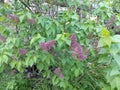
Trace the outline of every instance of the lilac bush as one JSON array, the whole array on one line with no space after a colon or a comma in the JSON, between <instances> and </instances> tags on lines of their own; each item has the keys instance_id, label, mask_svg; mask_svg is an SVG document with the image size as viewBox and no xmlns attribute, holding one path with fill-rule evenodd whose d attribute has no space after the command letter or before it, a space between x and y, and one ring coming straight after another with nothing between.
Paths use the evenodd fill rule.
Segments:
<instances>
[{"instance_id":1,"label":"lilac bush","mask_svg":"<svg viewBox=\"0 0 120 90\"><path fill-rule=\"evenodd\" d=\"M120 64L120 37L119 33L120 29L120 16L117 7L113 8L117 3L115 5L116 0L25 0L15 0L11 5L4 3L0 4L2 7L0 5L0 76L0 90L110 90L119 89L120 74L119 70Z\"/></svg>"}]
</instances>

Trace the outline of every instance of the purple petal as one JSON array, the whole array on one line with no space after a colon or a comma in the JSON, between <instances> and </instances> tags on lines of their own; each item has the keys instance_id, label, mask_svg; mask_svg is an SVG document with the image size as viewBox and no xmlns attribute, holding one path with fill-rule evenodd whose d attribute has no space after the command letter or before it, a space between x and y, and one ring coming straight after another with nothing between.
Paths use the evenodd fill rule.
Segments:
<instances>
[{"instance_id":1,"label":"purple petal","mask_svg":"<svg viewBox=\"0 0 120 90\"><path fill-rule=\"evenodd\" d=\"M71 43L71 47L72 51L74 48L79 46L79 43L76 41L72 41Z\"/></svg>"},{"instance_id":2,"label":"purple petal","mask_svg":"<svg viewBox=\"0 0 120 90\"><path fill-rule=\"evenodd\" d=\"M4 42L6 42L6 38L0 34L0 40Z\"/></svg>"},{"instance_id":3,"label":"purple petal","mask_svg":"<svg viewBox=\"0 0 120 90\"><path fill-rule=\"evenodd\" d=\"M49 50L54 46L55 42L56 41L52 40L47 42L46 43L48 50Z\"/></svg>"},{"instance_id":4,"label":"purple petal","mask_svg":"<svg viewBox=\"0 0 120 90\"><path fill-rule=\"evenodd\" d=\"M64 75L62 73L58 76L61 78L64 78Z\"/></svg>"},{"instance_id":5,"label":"purple petal","mask_svg":"<svg viewBox=\"0 0 120 90\"><path fill-rule=\"evenodd\" d=\"M26 51L28 50L19 48L18 50L19 54L24 55L28 52Z\"/></svg>"},{"instance_id":6,"label":"purple petal","mask_svg":"<svg viewBox=\"0 0 120 90\"><path fill-rule=\"evenodd\" d=\"M73 57L74 57L78 59L79 60L85 60L86 59L86 55L84 53L83 49L81 45L78 46L73 49L73 55L72 53Z\"/></svg>"},{"instance_id":7,"label":"purple petal","mask_svg":"<svg viewBox=\"0 0 120 90\"><path fill-rule=\"evenodd\" d=\"M54 72L56 74L61 78L64 78L64 76L59 67L55 69Z\"/></svg>"},{"instance_id":8,"label":"purple petal","mask_svg":"<svg viewBox=\"0 0 120 90\"><path fill-rule=\"evenodd\" d=\"M73 36L72 34L70 38L71 40L72 41L76 41L77 40L76 35L77 34L73 34Z\"/></svg>"},{"instance_id":9,"label":"purple petal","mask_svg":"<svg viewBox=\"0 0 120 90\"><path fill-rule=\"evenodd\" d=\"M8 13L8 17L11 19L13 19L13 20L18 22L19 21L19 17L17 15L9 14Z\"/></svg>"},{"instance_id":10,"label":"purple petal","mask_svg":"<svg viewBox=\"0 0 120 90\"><path fill-rule=\"evenodd\" d=\"M55 74L60 74L61 71L60 68L56 68L54 71Z\"/></svg>"},{"instance_id":11,"label":"purple petal","mask_svg":"<svg viewBox=\"0 0 120 90\"><path fill-rule=\"evenodd\" d=\"M35 24L36 23L35 19L31 18L33 19L28 19L28 22L31 24Z\"/></svg>"},{"instance_id":12,"label":"purple petal","mask_svg":"<svg viewBox=\"0 0 120 90\"><path fill-rule=\"evenodd\" d=\"M98 45L98 40L94 40L96 41L93 43L94 48L96 49Z\"/></svg>"},{"instance_id":13,"label":"purple petal","mask_svg":"<svg viewBox=\"0 0 120 90\"><path fill-rule=\"evenodd\" d=\"M40 43L40 47L45 51L48 51L49 50L54 46L55 42L54 40L49 40L51 41L45 42Z\"/></svg>"},{"instance_id":14,"label":"purple petal","mask_svg":"<svg viewBox=\"0 0 120 90\"><path fill-rule=\"evenodd\" d=\"M47 47L45 42L41 42L40 45L40 46L44 51L48 51Z\"/></svg>"}]
</instances>

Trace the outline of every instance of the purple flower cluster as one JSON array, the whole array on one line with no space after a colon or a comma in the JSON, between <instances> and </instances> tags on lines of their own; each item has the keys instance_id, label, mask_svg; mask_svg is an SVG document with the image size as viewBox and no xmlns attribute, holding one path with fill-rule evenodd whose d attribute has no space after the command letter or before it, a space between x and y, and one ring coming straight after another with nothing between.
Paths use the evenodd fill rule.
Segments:
<instances>
[{"instance_id":1,"label":"purple flower cluster","mask_svg":"<svg viewBox=\"0 0 120 90\"><path fill-rule=\"evenodd\" d=\"M113 16L105 23L106 27L109 27L115 22L116 16Z\"/></svg>"},{"instance_id":2,"label":"purple flower cluster","mask_svg":"<svg viewBox=\"0 0 120 90\"><path fill-rule=\"evenodd\" d=\"M79 60L85 60L86 59L86 55L85 55L82 47L77 41L76 34L73 34L71 37L71 50L73 50L73 55L72 53L73 57L74 57L78 59Z\"/></svg>"},{"instance_id":3,"label":"purple flower cluster","mask_svg":"<svg viewBox=\"0 0 120 90\"><path fill-rule=\"evenodd\" d=\"M8 14L8 17L13 20L17 22L19 21L19 17L15 15L11 14Z\"/></svg>"},{"instance_id":4,"label":"purple flower cluster","mask_svg":"<svg viewBox=\"0 0 120 90\"><path fill-rule=\"evenodd\" d=\"M55 69L54 72L56 74L61 78L64 78L64 76L59 67Z\"/></svg>"},{"instance_id":5,"label":"purple flower cluster","mask_svg":"<svg viewBox=\"0 0 120 90\"><path fill-rule=\"evenodd\" d=\"M48 51L49 50L54 46L55 42L54 40L51 40L47 42L42 42L41 41L40 46L44 51Z\"/></svg>"},{"instance_id":6,"label":"purple flower cluster","mask_svg":"<svg viewBox=\"0 0 120 90\"><path fill-rule=\"evenodd\" d=\"M35 19L31 18L33 19L28 19L28 22L31 24L35 24L36 23Z\"/></svg>"},{"instance_id":7,"label":"purple flower cluster","mask_svg":"<svg viewBox=\"0 0 120 90\"><path fill-rule=\"evenodd\" d=\"M98 40L96 40L93 42L93 46L96 51L97 51L97 54L101 49L101 47L98 47Z\"/></svg>"},{"instance_id":8,"label":"purple flower cluster","mask_svg":"<svg viewBox=\"0 0 120 90\"><path fill-rule=\"evenodd\" d=\"M28 52L27 51L26 49L19 48L18 50L19 54L24 55Z\"/></svg>"},{"instance_id":9,"label":"purple flower cluster","mask_svg":"<svg viewBox=\"0 0 120 90\"><path fill-rule=\"evenodd\" d=\"M72 40L70 41L77 41L76 34L72 34L74 35L71 35L70 39Z\"/></svg>"},{"instance_id":10,"label":"purple flower cluster","mask_svg":"<svg viewBox=\"0 0 120 90\"><path fill-rule=\"evenodd\" d=\"M76 34L73 34L70 39L71 39L71 49L74 50L72 49L76 48L76 45L78 48L79 45L77 41Z\"/></svg>"},{"instance_id":11,"label":"purple flower cluster","mask_svg":"<svg viewBox=\"0 0 120 90\"><path fill-rule=\"evenodd\" d=\"M6 42L6 38L0 34L0 40L4 42Z\"/></svg>"},{"instance_id":12,"label":"purple flower cluster","mask_svg":"<svg viewBox=\"0 0 120 90\"><path fill-rule=\"evenodd\" d=\"M95 40L93 44L95 50L97 48L98 44L98 40Z\"/></svg>"},{"instance_id":13,"label":"purple flower cluster","mask_svg":"<svg viewBox=\"0 0 120 90\"><path fill-rule=\"evenodd\" d=\"M120 26L115 26L114 29L116 32L119 28L120 30Z\"/></svg>"}]
</instances>

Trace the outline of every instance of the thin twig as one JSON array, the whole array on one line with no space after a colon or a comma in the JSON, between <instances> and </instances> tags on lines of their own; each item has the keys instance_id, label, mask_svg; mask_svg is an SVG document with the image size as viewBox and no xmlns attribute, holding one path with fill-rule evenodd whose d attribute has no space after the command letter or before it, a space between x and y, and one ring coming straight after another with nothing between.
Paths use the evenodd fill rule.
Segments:
<instances>
[{"instance_id":1,"label":"thin twig","mask_svg":"<svg viewBox=\"0 0 120 90\"><path fill-rule=\"evenodd\" d=\"M20 1L21 3L33 13L33 12L28 5L21 0Z\"/></svg>"}]
</instances>

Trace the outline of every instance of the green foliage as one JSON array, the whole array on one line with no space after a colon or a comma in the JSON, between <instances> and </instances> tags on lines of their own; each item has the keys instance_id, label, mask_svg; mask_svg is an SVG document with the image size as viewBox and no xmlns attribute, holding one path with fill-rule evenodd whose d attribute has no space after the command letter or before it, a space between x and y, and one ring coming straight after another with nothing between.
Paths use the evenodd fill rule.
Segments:
<instances>
[{"instance_id":1,"label":"green foliage","mask_svg":"<svg viewBox=\"0 0 120 90\"><path fill-rule=\"evenodd\" d=\"M120 90L119 81L120 83L120 37L119 33L120 29L120 21L119 4L115 7L117 1L113 0L51 0L46 0L46 2L43 0L15 0L12 5L6 3L2 3L0 9L0 76L0 90L102 90ZM65 10L58 10L61 8Z\"/></svg>"}]
</instances>

